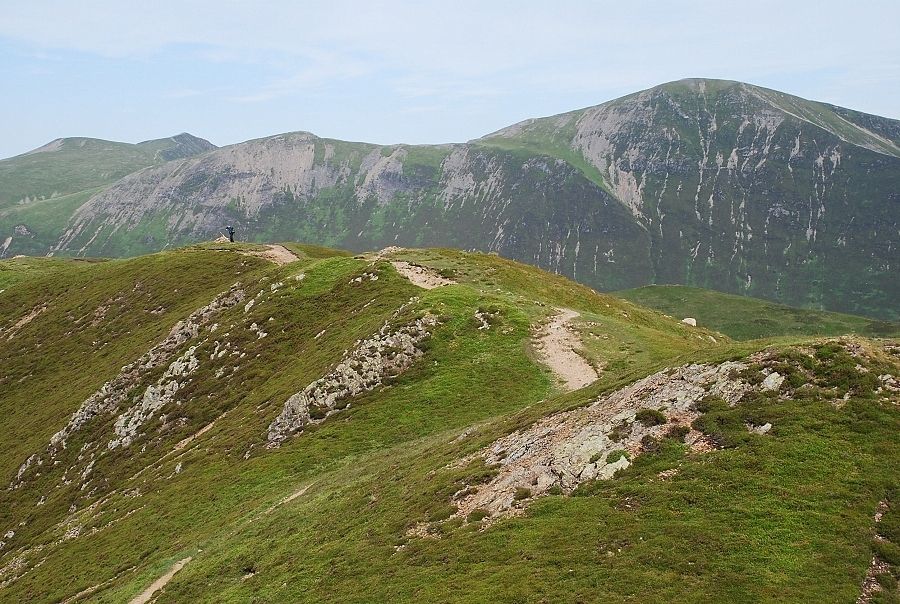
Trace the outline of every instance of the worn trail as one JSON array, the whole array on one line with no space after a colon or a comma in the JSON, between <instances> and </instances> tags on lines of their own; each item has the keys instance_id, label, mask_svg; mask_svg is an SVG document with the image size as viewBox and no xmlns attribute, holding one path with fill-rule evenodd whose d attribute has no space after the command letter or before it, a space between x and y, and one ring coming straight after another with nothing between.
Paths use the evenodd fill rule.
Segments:
<instances>
[{"instance_id":1,"label":"worn trail","mask_svg":"<svg viewBox=\"0 0 900 604\"><path fill-rule=\"evenodd\" d=\"M535 344L541 361L550 368L559 379L566 391L577 390L594 382L599 376L595 368L575 351L581 347L581 342L571 323L576 318L580 316L578 312L570 309L558 308L556 314L551 317L550 321L539 329L535 335Z\"/></svg>"},{"instance_id":2,"label":"worn trail","mask_svg":"<svg viewBox=\"0 0 900 604\"><path fill-rule=\"evenodd\" d=\"M128 604L147 604L156 592L163 588L184 566L192 560L192 557L187 557L177 562L163 575L155 581L145 590L140 594L131 600Z\"/></svg>"},{"instance_id":3,"label":"worn trail","mask_svg":"<svg viewBox=\"0 0 900 604\"><path fill-rule=\"evenodd\" d=\"M432 269L414 264L404 261L393 261L392 264L397 271L415 285L425 289L433 289L439 287L456 283L455 281L443 277Z\"/></svg>"}]
</instances>

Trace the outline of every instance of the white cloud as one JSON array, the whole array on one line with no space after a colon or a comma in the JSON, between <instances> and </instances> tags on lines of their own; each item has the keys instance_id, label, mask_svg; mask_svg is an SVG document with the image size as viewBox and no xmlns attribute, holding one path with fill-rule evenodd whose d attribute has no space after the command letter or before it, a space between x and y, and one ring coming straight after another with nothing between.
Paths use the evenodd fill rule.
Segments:
<instances>
[{"instance_id":1,"label":"white cloud","mask_svg":"<svg viewBox=\"0 0 900 604\"><path fill-rule=\"evenodd\" d=\"M900 117L900 39L894 30L900 19L900 3L890 0L856 0L848 11L843 0L758 0L741 4L714 0L556 0L360 1L350 0L311 1L167 0L139 4L110 0L33 0L7 3L0 15L0 41L51 65L61 56L79 55L98 64L135 65L134 79L144 77L144 66L155 67L159 98L169 100L166 114L183 121L180 105L222 99L232 108L231 123L284 124L283 129L320 127L326 136L367 125L370 129L354 135L423 141L455 135L479 136L475 128L497 128L526 117L556 113L593 104L667 81L687 77L715 77L748 81L804 96L882 114ZM104 82L101 75L92 85L100 96L122 81ZM258 115L248 116L262 102L272 112L264 123ZM18 59L1 57L0 68ZM21 92L41 97L43 89ZM371 113L348 116L346 110Z\"/></svg>"}]
</instances>

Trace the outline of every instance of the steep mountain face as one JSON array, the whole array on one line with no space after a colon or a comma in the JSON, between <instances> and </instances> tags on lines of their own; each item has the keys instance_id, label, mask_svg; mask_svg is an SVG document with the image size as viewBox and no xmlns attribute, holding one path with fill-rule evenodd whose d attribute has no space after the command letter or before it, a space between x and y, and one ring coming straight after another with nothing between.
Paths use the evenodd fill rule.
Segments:
<instances>
[{"instance_id":1,"label":"steep mountain face","mask_svg":"<svg viewBox=\"0 0 900 604\"><path fill-rule=\"evenodd\" d=\"M688 80L655 88L600 106L560 116L518 124L488 137L486 141L540 150L573 149L584 158L649 236L652 282L689 284L803 305L898 317L898 224L900 204L900 148L896 145L900 122L834 108L764 89L734 82Z\"/></svg>"},{"instance_id":2,"label":"steep mountain face","mask_svg":"<svg viewBox=\"0 0 900 604\"><path fill-rule=\"evenodd\" d=\"M685 284L750 295L795 305L864 314L892 320L900 318L898 207L900 183L900 122L810 101L742 83L713 80L683 80L568 114L523 122L469 143L437 146L379 146L322 139L303 132L255 140L133 173L101 191L72 203L64 228L58 219L55 241L39 238L47 252L92 255L132 255L214 236L224 224L236 224L239 236L251 240L300 239L360 250L392 244L449 246L495 252L557 272L605 291L656 283ZM6 255L19 251L16 239Z\"/></svg>"},{"instance_id":3,"label":"steep mountain face","mask_svg":"<svg viewBox=\"0 0 900 604\"><path fill-rule=\"evenodd\" d=\"M361 250L393 244L406 246L431 245L488 250L615 287L637 285L650 270L645 230L632 219L627 209L574 166L548 155L522 154L480 145L404 146L383 147L321 139L307 133L293 133L235 145L177 163L148 169L123 179L79 208L56 250L117 255L210 237L227 224L237 224L239 233L272 240L296 238ZM576 238L589 224L591 248L580 249ZM615 263L615 254L628 256L628 262Z\"/></svg>"},{"instance_id":4,"label":"steep mountain face","mask_svg":"<svg viewBox=\"0 0 900 604\"><path fill-rule=\"evenodd\" d=\"M850 337L739 342L537 269L492 255L396 247L361 255L297 244L212 243L124 260L21 258L0 263L0 602L389 602L854 601L862 594L897 597L900 441L900 342Z\"/></svg>"}]
</instances>

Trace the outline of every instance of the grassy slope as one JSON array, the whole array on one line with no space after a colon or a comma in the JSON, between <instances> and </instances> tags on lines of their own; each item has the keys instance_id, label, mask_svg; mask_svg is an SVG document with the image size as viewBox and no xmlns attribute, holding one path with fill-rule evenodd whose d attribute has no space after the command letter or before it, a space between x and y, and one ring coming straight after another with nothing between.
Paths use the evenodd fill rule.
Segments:
<instances>
[{"instance_id":1,"label":"grassy slope","mask_svg":"<svg viewBox=\"0 0 900 604\"><path fill-rule=\"evenodd\" d=\"M154 163L154 149L130 144L86 138L65 139L59 150L21 155L0 161L0 208L10 208L27 196L33 200L70 194L110 183L130 173Z\"/></svg>"},{"instance_id":2,"label":"grassy slope","mask_svg":"<svg viewBox=\"0 0 900 604\"><path fill-rule=\"evenodd\" d=\"M695 317L699 324L721 332L735 339L741 340L790 335L837 335L854 333L869 337L887 337L900 335L900 324L845 314L796 308L763 300L685 286L667 285L663 286L649 286L617 292L616 295L680 319L684 317Z\"/></svg>"},{"instance_id":3,"label":"grassy slope","mask_svg":"<svg viewBox=\"0 0 900 604\"><path fill-rule=\"evenodd\" d=\"M58 239L75 210L96 193L115 181L131 173L160 162L166 151L174 148L178 144L174 137L133 144L90 138L64 138L56 149L50 151L30 153L0 160L0 240L12 234L14 242L13 254L43 254ZM13 226L25 224L31 234L22 236L13 233Z\"/></svg>"},{"instance_id":4,"label":"grassy slope","mask_svg":"<svg viewBox=\"0 0 900 604\"><path fill-rule=\"evenodd\" d=\"M6 289L15 284L27 281L62 270L102 261L98 259L78 259L34 257L26 256L7 260L0 260L0 289Z\"/></svg>"},{"instance_id":5,"label":"grassy slope","mask_svg":"<svg viewBox=\"0 0 900 604\"><path fill-rule=\"evenodd\" d=\"M450 462L547 413L577 405L667 364L744 355L762 344L741 344L698 330L535 269L495 257L442 250L408 251L401 256L452 274L461 284L423 292L397 275L389 265L293 245L302 261L278 268L226 252L198 249L105 263L27 279L0 295L0 321L14 320L50 291L54 297L49 309L22 332L18 356L3 359L3 389L12 388L13 398L2 398L3 434L4 477L11 477L19 461L40 446L87 394L128 359L137 357L173 323L239 277L255 292L303 271L304 280L263 298L246 316L239 307L221 320L247 359L232 379L216 380L206 362L175 413L186 418L185 424L138 441L125 453L99 458L91 486L108 483L120 491L83 522L82 537L54 545L61 531L53 526L73 503L82 511L99 497L73 488L53 490L41 508L33 500L54 481L49 474L24 491L0 493L0 529L26 518L10 548L45 542L46 562L0 592L1 599L52 601L102 583L92 597L105 602L126 601L186 554L196 557L169 585L158 601L333 601L593 601L605 597L618 601L808 599L852 599L870 558L868 541L874 505L893 479L887 470L897 462L897 410L853 398L841 411L826 402L780 403L756 410L777 422L775 435L702 457L691 457L675 443L644 459L620 478L584 489L583 497L549 497L536 503L526 517L505 521L485 531L450 527L442 539L411 540L401 552L405 530L417 521L445 516L450 496L477 468L446 469ZM266 427L287 396L324 373L356 339L367 336L413 294L423 298L409 312L428 307L448 319L430 340L426 358L392 384L355 400L350 409L270 452L261 447ZM586 354L606 363L603 379L582 391L559 396L526 345L531 324L557 304L583 312L582 332L608 336L588 339ZM65 337L66 314L89 315L117 291L125 293L121 312L100 325ZM168 455L174 443L217 418L214 428L180 456ZM69 446L69 464L83 441L108 438L111 421L102 420ZM478 330L472 315L480 308L495 310L502 318L489 331ZM655 481L657 471L677 465L682 471L674 481ZM246 332L251 320L270 326L263 341ZM139 312L157 302L171 311L153 320ZM147 286L153 302L129 294L138 279ZM380 280L352 284L352 277L375 269ZM290 503L270 508L304 485L310 490ZM455 437L472 425L476 430L461 441ZM110 342L91 355L93 341ZM139 478L128 477L153 463Z\"/></svg>"},{"instance_id":6,"label":"grassy slope","mask_svg":"<svg viewBox=\"0 0 900 604\"><path fill-rule=\"evenodd\" d=\"M15 334L16 346L5 346L0 353L0 387L4 392L0 430L6 437L0 443L0 475L7 476L23 459L24 451L35 450L65 421L77 405L123 365L141 354L153 342L164 336L176 320L206 303L255 267L266 266L264 261L232 254L198 251L173 254L163 253L127 261L92 262L50 259L14 259L0 263L0 276L13 266L11 279L19 279L0 296L0 315L4 329L44 303L48 308Z\"/></svg>"}]
</instances>

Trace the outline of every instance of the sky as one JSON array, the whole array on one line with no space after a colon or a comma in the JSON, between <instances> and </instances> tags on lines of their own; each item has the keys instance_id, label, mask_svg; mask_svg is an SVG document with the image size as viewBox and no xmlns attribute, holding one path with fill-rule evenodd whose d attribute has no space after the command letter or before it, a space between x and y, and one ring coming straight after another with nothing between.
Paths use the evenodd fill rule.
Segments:
<instances>
[{"instance_id":1,"label":"sky","mask_svg":"<svg viewBox=\"0 0 900 604\"><path fill-rule=\"evenodd\" d=\"M132 142L190 132L220 146L287 131L306 130L325 137L385 144L458 142L473 139L521 120L589 106L665 82L693 76L739 80L888 117L900 118L900 4L897 0L683 1L679 0L551 1L316 1L160 0L138 3L115 0L0 0L0 75L4 84L0 100L0 157L14 156L62 136L86 136Z\"/></svg>"}]
</instances>

